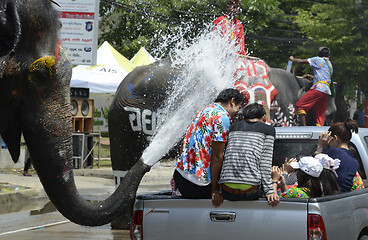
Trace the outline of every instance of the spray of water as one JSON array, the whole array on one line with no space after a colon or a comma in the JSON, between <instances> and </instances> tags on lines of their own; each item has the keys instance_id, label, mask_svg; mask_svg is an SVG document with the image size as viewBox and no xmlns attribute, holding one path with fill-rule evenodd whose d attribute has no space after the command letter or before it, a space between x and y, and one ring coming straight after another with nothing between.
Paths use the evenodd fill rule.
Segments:
<instances>
[{"instance_id":1,"label":"spray of water","mask_svg":"<svg viewBox=\"0 0 368 240\"><path fill-rule=\"evenodd\" d=\"M177 142L181 140L187 129L191 123L197 112L205 106L213 102L219 92L226 88L233 87L234 82L234 74L236 70L236 59L235 50L226 43L220 35L212 31L210 26L199 36L189 43L177 36L173 38L179 39L169 57L172 59L172 67L180 69L180 73L175 81L166 101L164 105L162 124L156 131L149 146L144 151L142 157L145 163L152 166L162 158Z\"/></svg>"}]
</instances>

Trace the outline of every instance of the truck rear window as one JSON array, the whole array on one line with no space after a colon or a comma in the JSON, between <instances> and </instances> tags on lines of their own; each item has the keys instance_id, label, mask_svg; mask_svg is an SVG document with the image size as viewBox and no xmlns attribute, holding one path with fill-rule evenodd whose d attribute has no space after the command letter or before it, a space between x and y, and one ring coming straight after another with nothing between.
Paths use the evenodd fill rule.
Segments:
<instances>
[{"instance_id":1,"label":"truck rear window","mask_svg":"<svg viewBox=\"0 0 368 240\"><path fill-rule=\"evenodd\" d=\"M273 161L273 165L280 166L284 163L286 156L288 159L292 158L296 158L298 159L303 156L313 156L318 144L318 139L276 139L274 144Z\"/></svg>"}]
</instances>

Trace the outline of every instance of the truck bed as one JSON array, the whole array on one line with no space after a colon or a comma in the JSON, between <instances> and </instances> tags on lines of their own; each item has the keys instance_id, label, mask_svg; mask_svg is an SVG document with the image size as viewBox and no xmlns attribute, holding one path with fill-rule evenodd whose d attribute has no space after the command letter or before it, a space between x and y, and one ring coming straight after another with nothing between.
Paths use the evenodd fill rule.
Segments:
<instances>
[{"instance_id":1,"label":"truck bed","mask_svg":"<svg viewBox=\"0 0 368 240\"><path fill-rule=\"evenodd\" d=\"M156 195L148 195L138 196L137 199L143 200L144 208L143 214L144 218L143 227L143 233L144 239L223 239L233 238L230 236L238 236L242 239L273 239L275 231L280 233L280 229L288 229L288 236L294 236L287 239L307 239L307 234L306 230L307 222L307 199L283 199L278 206L273 208L267 204L266 199L261 199L254 201L236 201L238 202L225 201L219 208L214 208L210 199L188 199L167 195L161 193ZM292 223L295 227L287 228Z\"/></svg>"},{"instance_id":2,"label":"truck bed","mask_svg":"<svg viewBox=\"0 0 368 240\"><path fill-rule=\"evenodd\" d=\"M289 198L281 198L279 204L273 208L268 205L265 197L255 201L225 201L219 208L214 208L210 199L185 199L181 197L172 196L170 191L137 196L135 209L143 209L143 235L145 240L151 239L232 239L236 236L240 239L307 239L308 214L317 214L322 216L326 228L328 239L358 239L358 235L368 224L368 189L363 189L331 196L307 199Z\"/></svg>"}]
</instances>

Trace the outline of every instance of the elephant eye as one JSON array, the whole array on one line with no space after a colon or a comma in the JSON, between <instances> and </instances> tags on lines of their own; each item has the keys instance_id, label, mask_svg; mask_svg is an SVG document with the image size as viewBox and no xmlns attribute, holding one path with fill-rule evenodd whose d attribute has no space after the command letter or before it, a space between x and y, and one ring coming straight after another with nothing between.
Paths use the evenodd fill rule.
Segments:
<instances>
[{"instance_id":1,"label":"elephant eye","mask_svg":"<svg viewBox=\"0 0 368 240\"><path fill-rule=\"evenodd\" d=\"M45 86L46 87L51 82L54 77L55 73L55 57L53 56L47 56L38 59L31 64L28 69L29 69L28 79L31 83L37 87L41 87Z\"/></svg>"}]
</instances>

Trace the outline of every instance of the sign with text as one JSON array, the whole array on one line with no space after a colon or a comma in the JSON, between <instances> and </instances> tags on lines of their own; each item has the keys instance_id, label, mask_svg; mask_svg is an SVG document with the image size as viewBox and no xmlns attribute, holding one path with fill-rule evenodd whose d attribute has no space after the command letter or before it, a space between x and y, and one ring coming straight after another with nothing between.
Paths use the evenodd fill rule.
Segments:
<instances>
[{"instance_id":1,"label":"sign with text","mask_svg":"<svg viewBox=\"0 0 368 240\"><path fill-rule=\"evenodd\" d=\"M54 0L59 6L55 7L59 14L60 20L62 27L60 31L60 38L62 46L66 49L68 53L73 65L96 65L98 37L99 4L100 0Z\"/></svg>"}]
</instances>

